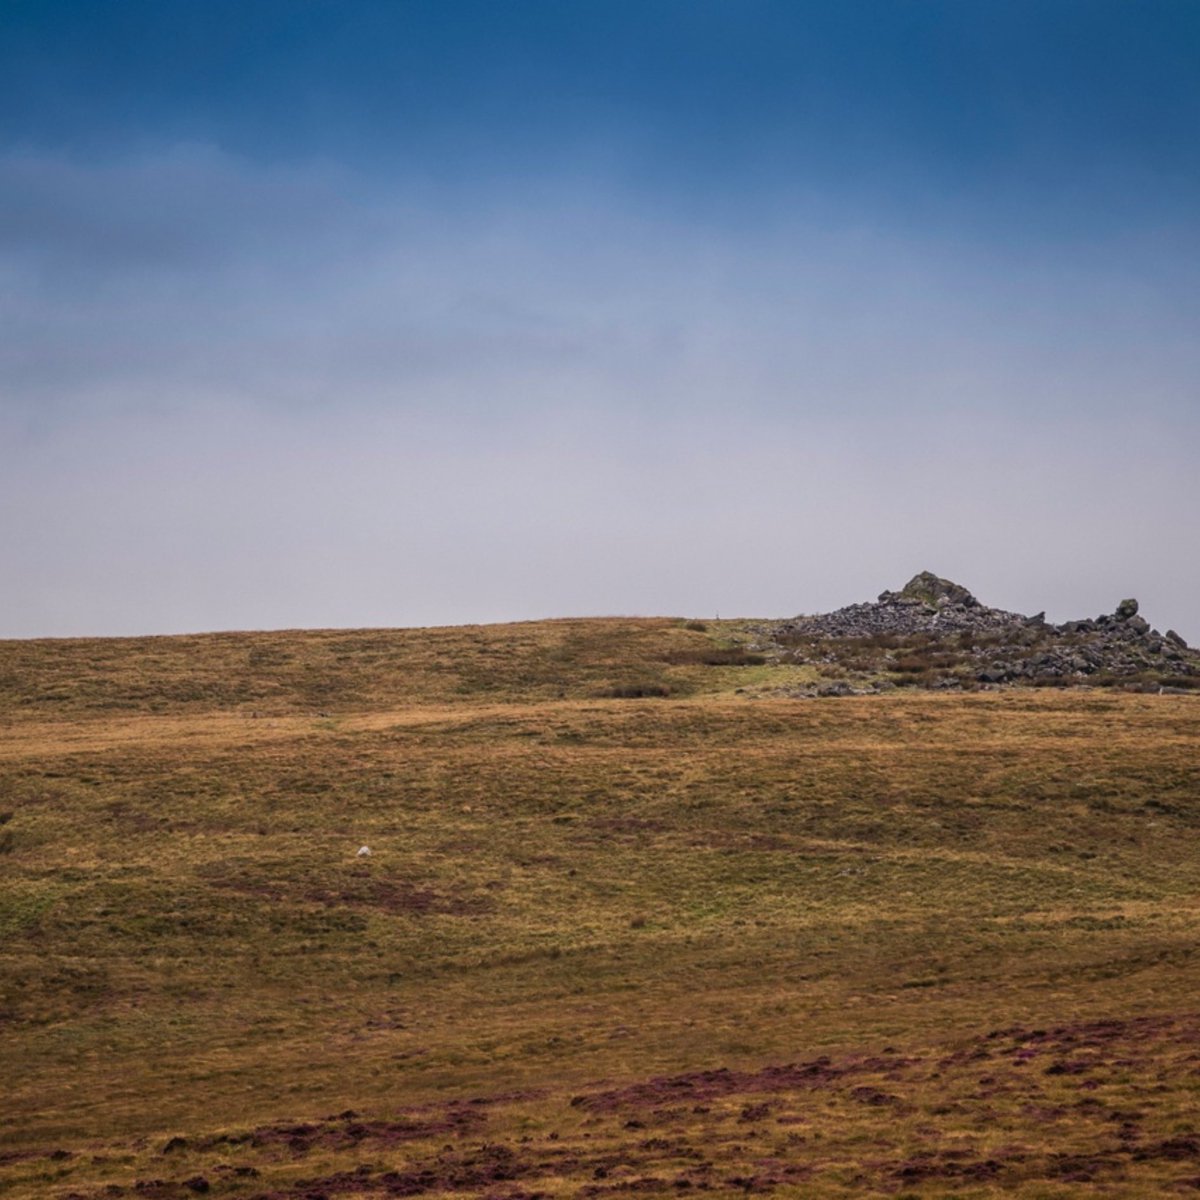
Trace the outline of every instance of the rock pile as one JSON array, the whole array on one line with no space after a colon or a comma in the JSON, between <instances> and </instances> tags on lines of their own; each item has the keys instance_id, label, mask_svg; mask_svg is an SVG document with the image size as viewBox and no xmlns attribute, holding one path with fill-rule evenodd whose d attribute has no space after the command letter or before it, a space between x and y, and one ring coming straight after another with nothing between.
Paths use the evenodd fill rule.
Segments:
<instances>
[{"instance_id":1,"label":"rock pile","mask_svg":"<svg viewBox=\"0 0 1200 1200\"><path fill-rule=\"evenodd\" d=\"M987 632L1038 623L1043 617L1031 618L983 606L965 587L923 571L897 592L882 592L876 602L854 604L827 614L797 617L778 626L777 631L784 634L842 638L862 638L886 635L936 634L966 631Z\"/></svg>"},{"instance_id":2,"label":"rock pile","mask_svg":"<svg viewBox=\"0 0 1200 1200\"><path fill-rule=\"evenodd\" d=\"M1172 630L1162 635L1138 614L1137 600L1123 600L1112 614L1053 625L1040 613L1032 617L984 606L965 587L923 571L897 592L884 591L876 602L851 605L827 614L799 617L756 630L764 648L773 649L780 660L815 664L833 681L820 685L820 694L841 694L898 685L951 688L1006 684L1065 685L1084 683L1134 686L1151 691L1200 688L1200 655Z\"/></svg>"}]
</instances>

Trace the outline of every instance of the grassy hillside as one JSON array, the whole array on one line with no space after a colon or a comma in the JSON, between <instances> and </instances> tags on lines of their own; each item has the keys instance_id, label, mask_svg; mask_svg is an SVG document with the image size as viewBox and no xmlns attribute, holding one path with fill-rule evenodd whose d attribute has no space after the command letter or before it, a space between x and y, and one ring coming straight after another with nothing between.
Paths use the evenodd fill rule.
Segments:
<instances>
[{"instance_id":1,"label":"grassy hillside","mask_svg":"<svg viewBox=\"0 0 1200 1200\"><path fill-rule=\"evenodd\" d=\"M1022 690L947 696L919 692L804 702L781 695L806 668L768 666L739 650L736 624L600 619L440 630L233 634L169 639L0 642L0 1195L19 1197L601 1196L652 1192L799 1195L1151 1195L1200 1185L1200 921L1200 697Z\"/></svg>"}]
</instances>

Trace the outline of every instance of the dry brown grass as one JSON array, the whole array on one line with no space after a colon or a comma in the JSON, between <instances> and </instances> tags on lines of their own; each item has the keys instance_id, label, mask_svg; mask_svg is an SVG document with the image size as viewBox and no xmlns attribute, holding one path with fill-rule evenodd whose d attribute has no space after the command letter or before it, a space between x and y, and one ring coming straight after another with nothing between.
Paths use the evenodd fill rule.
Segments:
<instances>
[{"instance_id":1,"label":"dry brown grass","mask_svg":"<svg viewBox=\"0 0 1200 1200\"><path fill-rule=\"evenodd\" d=\"M729 625L612 619L449 630L243 634L198 638L0 644L0 1189L13 1196L192 1195L201 1176L216 1196L571 1194L662 1190L834 1195L1156 1194L1200 1175L1195 1037L1200 866L1200 702L1191 697L1079 693L902 694L821 701L746 698L736 688L769 689L773 667L731 661ZM669 699L604 698L641 680L662 682ZM811 1064L827 1055L820 1072L760 1074L770 1064Z\"/></svg>"}]
</instances>

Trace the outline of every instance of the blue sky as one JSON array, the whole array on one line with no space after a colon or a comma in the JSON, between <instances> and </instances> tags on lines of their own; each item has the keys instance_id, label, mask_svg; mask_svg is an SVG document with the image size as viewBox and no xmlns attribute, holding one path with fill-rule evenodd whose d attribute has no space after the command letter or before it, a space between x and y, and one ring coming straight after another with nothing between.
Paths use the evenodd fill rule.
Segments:
<instances>
[{"instance_id":1,"label":"blue sky","mask_svg":"<svg viewBox=\"0 0 1200 1200\"><path fill-rule=\"evenodd\" d=\"M1094 613L1136 593L1152 622L1200 640L1197 483L1200 152L1200 8L1193 3L841 2L605 0L70 3L45 0L0 11L0 549L9 565L0 594L0 636L326 625L408 625L604 612L783 615L863 599L925 567L961 579L986 601L1063 617Z\"/></svg>"}]
</instances>

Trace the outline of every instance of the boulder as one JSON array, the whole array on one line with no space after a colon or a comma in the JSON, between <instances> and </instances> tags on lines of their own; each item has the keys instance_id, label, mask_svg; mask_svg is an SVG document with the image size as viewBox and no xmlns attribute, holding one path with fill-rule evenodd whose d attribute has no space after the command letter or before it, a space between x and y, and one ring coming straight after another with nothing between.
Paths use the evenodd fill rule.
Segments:
<instances>
[{"instance_id":1,"label":"boulder","mask_svg":"<svg viewBox=\"0 0 1200 1200\"><path fill-rule=\"evenodd\" d=\"M854 690L847 680L836 680L818 686L816 694L821 697L840 697L854 695Z\"/></svg>"},{"instance_id":2,"label":"boulder","mask_svg":"<svg viewBox=\"0 0 1200 1200\"><path fill-rule=\"evenodd\" d=\"M953 605L970 608L978 606L978 601L968 589L949 580L937 576L931 572L923 571L914 576L900 591L899 597L903 600L920 602L934 608L941 608Z\"/></svg>"}]
</instances>

